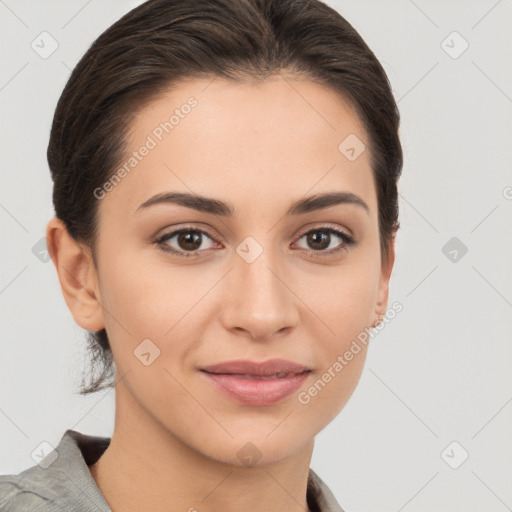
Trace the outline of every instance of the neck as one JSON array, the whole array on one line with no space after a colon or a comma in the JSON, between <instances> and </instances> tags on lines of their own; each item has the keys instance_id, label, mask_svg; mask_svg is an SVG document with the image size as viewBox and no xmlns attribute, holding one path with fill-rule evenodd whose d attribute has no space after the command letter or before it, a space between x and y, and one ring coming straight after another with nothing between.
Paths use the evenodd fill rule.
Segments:
<instances>
[{"instance_id":1,"label":"neck","mask_svg":"<svg viewBox=\"0 0 512 512\"><path fill-rule=\"evenodd\" d=\"M125 393L118 393L116 397L116 413L114 430L110 444L98 461L90 467L91 473L111 510L127 512L145 510L172 512L211 512L215 511L232 512L246 510L253 512L292 511L309 511L306 498L309 469L313 449L314 439L289 458L264 466L251 467L228 464L204 455L183 442L148 415L146 411L137 408L136 402Z\"/></svg>"}]
</instances>

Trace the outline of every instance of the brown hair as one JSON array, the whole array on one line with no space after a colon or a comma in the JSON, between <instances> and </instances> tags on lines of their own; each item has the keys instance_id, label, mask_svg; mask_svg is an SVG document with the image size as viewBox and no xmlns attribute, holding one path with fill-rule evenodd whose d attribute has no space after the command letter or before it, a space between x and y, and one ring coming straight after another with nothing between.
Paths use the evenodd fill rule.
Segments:
<instances>
[{"instance_id":1,"label":"brown hair","mask_svg":"<svg viewBox=\"0 0 512 512\"><path fill-rule=\"evenodd\" d=\"M235 80L246 78L262 79L281 70L306 77L339 92L355 109L366 128L378 198L381 259L387 262L391 242L399 228L397 183L402 170L403 156L398 132L400 116L384 69L356 30L336 11L318 0L149 0L126 14L99 36L75 67L57 104L51 131L47 155L54 185L53 200L56 216L63 221L70 235L90 247L95 264L95 243L98 227L97 216L98 206L94 190L109 180L121 161L131 120L136 112L160 94L181 81L198 77L219 76ZM111 386L114 370L107 332L103 330L89 333L88 341L93 363L89 385L82 384L81 393L86 394Z\"/></svg>"}]
</instances>

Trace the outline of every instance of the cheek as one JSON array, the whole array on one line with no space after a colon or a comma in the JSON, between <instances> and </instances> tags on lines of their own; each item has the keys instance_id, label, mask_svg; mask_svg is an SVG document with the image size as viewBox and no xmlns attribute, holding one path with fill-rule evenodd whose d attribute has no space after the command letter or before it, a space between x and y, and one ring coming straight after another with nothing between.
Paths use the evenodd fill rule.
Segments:
<instances>
[{"instance_id":1,"label":"cheek","mask_svg":"<svg viewBox=\"0 0 512 512\"><path fill-rule=\"evenodd\" d=\"M370 339L370 332L364 321L367 315L362 311L348 308L340 314L332 313L332 324L335 334L329 333L316 339L320 339L316 349L318 365L316 373L309 386L302 391L298 398L299 403L316 410L314 414L325 424L332 420L343 408L356 388L364 367Z\"/></svg>"},{"instance_id":2,"label":"cheek","mask_svg":"<svg viewBox=\"0 0 512 512\"><path fill-rule=\"evenodd\" d=\"M330 403L331 407L327 407L326 411L334 412L333 403L340 410L346 402L356 386L362 372L370 339L370 326L374 316L375 300L378 278L378 267L372 258L365 259L362 254L356 263L340 266L336 272L332 272L328 280L310 281L304 285L303 292L307 298L307 306L315 315L311 337L319 341L315 347L319 363L319 369L315 386L308 395L313 401ZM312 318L311 313L305 313Z\"/></svg>"},{"instance_id":3,"label":"cheek","mask_svg":"<svg viewBox=\"0 0 512 512\"><path fill-rule=\"evenodd\" d=\"M322 329L325 335L321 339L325 340L330 348L340 348L346 341L365 329L372 322L375 305L375 299L378 286L378 273L376 265L371 261L356 257L341 264L338 268L330 268L315 276L305 273L296 280L297 285L294 290L300 298L304 297L303 301L309 311L308 315L317 319L318 329Z\"/></svg>"},{"instance_id":4,"label":"cheek","mask_svg":"<svg viewBox=\"0 0 512 512\"><path fill-rule=\"evenodd\" d=\"M194 340L201 340L198 332L207 323L211 321L209 304L212 298L208 294L218 281L219 276L206 268L202 271L191 265L179 267L165 263L163 258L141 254L129 256L126 250L120 258L105 258L100 279L102 300L106 311L104 317L113 351L118 356L129 362L135 348L145 339L150 339L160 348L165 359L172 361L176 360L194 347ZM179 343L171 343L179 337Z\"/></svg>"},{"instance_id":5,"label":"cheek","mask_svg":"<svg viewBox=\"0 0 512 512\"><path fill-rule=\"evenodd\" d=\"M346 404L354 391L359 381L363 368L366 357L367 347L359 343L358 353L354 354L350 349L351 357L349 362L344 355L348 352L343 352L338 355L341 357L323 368L323 370L301 396L302 401L310 400L310 404L317 411L314 413L322 415L322 423L326 424L336 417Z\"/></svg>"}]
</instances>

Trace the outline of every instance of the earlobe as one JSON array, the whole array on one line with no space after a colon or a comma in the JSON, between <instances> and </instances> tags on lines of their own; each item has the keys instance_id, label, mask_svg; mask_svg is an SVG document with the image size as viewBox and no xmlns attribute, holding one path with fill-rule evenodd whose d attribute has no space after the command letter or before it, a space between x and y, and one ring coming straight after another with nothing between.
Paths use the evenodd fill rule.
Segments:
<instances>
[{"instance_id":1,"label":"earlobe","mask_svg":"<svg viewBox=\"0 0 512 512\"><path fill-rule=\"evenodd\" d=\"M46 238L48 250L56 269L65 301L76 323L86 330L97 331L105 327L99 292L98 277L90 251L82 244L73 239L60 219L54 217L47 223Z\"/></svg>"}]
</instances>

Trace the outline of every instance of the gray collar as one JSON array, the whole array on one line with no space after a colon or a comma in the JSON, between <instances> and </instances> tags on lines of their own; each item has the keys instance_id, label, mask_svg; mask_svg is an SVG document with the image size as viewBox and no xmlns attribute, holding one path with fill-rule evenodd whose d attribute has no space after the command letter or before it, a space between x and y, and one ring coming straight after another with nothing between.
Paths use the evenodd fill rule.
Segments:
<instances>
[{"instance_id":1,"label":"gray collar","mask_svg":"<svg viewBox=\"0 0 512 512\"><path fill-rule=\"evenodd\" d=\"M5 504L9 503L13 504L23 494L24 504L41 506L44 502L44 510L79 510L83 512L110 512L110 509L90 472L88 466L96 462L110 443L110 438L89 435L67 429L56 449L58 456L52 463L48 465L55 453L48 454L39 465L33 466L17 475L0 476L0 485L3 489L4 496L0 501ZM310 468L307 491L307 501L312 512L343 512L329 488L311 468ZM30 492L34 501L30 502Z\"/></svg>"}]
</instances>

